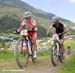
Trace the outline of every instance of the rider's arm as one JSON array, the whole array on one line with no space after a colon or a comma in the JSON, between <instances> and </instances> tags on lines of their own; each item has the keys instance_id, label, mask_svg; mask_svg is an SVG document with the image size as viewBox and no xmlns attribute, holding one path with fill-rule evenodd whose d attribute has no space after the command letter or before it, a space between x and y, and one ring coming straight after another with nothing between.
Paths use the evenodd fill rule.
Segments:
<instances>
[{"instance_id":1,"label":"rider's arm","mask_svg":"<svg viewBox=\"0 0 75 73\"><path fill-rule=\"evenodd\" d=\"M32 22L34 29L34 31L38 31L38 27L37 26L36 21L34 21Z\"/></svg>"},{"instance_id":2,"label":"rider's arm","mask_svg":"<svg viewBox=\"0 0 75 73\"><path fill-rule=\"evenodd\" d=\"M19 32L23 29L25 25L25 21L23 20L20 25L19 29L17 31Z\"/></svg>"},{"instance_id":3,"label":"rider's arm","mask_svg":"<svg viewBox=\"0 0 75 73\"><path fill-rule=\"evenodd\" d=\"M65 32L69 31L69 27L65 24L64 25L64 30Z\"/></svg>"},{"instance_id":4,"label":"rider's arm","mask_svg":"<svg viewBox=\"0 0 75 73\"><path fill-rule=\"evenodd\" d=\"M47 30L46 35L47 35L51 32L52 26L50 26Z\"/></svg>"}]
</instances>

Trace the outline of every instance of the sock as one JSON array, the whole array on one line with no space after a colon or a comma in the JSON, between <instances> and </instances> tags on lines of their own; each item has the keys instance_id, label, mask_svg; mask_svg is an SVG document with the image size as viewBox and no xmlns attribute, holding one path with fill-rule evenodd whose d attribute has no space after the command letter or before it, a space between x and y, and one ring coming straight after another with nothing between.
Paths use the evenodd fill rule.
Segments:
<instances>
[{"instance_id":1,"label":"sock","mask_svg":"<svg viewBox=\"0 0 75 73\"><path fill-rule=\"evenodd\" d=\"M34 54L36 54L36 51L34 51Z\"/></svg>"}]
</instances>

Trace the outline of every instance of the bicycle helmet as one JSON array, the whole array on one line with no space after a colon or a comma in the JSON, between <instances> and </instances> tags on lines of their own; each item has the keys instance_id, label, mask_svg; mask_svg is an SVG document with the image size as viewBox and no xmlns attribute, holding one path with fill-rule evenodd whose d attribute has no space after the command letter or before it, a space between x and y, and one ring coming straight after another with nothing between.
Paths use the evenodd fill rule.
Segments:
<instances>
[{"instance_id":1,"label":"bicycle helmet","mask_svg":"<svg viewBox=\"0 0 75 73\"><path fill-rule=\"evenodd\" d=\"M24 18L28 18L32 17L32 13L30 11L26 11L25 13L24 11Z\"/></svg>"},{"instance_id":2,"label":"bicycle helmet","mask_svg":"<svg viewBox=\"0 0 75 73\"><path fill-rule=\"evenodd\" d=\"M54 22L59 21L59 17L55 16L53 17L52 18L53 23Z\"/></svg>"}]
</instances>

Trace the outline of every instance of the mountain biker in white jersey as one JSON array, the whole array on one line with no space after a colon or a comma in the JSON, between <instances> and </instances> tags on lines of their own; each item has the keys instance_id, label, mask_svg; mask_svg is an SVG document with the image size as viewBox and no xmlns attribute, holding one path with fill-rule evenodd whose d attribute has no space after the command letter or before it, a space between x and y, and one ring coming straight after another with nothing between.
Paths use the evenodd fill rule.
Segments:
<instances>
[{"instance_id":1,"label":"mountain biker in white jersey","mask_svg":"<svg viewBox=\"0 0 75 73\"><path fill-rule=\"evenodd\" d=\"M24 29L24 25L27 29L27 30L31 30L31 29L35 31L33 32L28 32L28 37L29 35L32 39L33 43L34 50L33 48L34 52L33 58L37 58L36 52L37 50L37 43L36 42L37 38L37 34L38 28L35 20L32 19L32 13L30 11L26 11L24 14L24 18L21 23L19 28L18 31L22 31L20 30Z\"/></svg>"},{"instance_id":2,"label":"mountain biker in white jersey","mask_svg":"<svg viewBox=\"0 0 75 73\"><path fill-rule=\"evenodd\" d=\"M60 41L61 49L63 56L64 59L64 32L67 32L69 29L66 25L60 22L59 17L55 16L52 18L53 24L52 26L51 24L47 31L46 35L49 35L49 32L51 32L52 28L55 28L55 33L58 34Z\"/></svg>"}]
</instances>

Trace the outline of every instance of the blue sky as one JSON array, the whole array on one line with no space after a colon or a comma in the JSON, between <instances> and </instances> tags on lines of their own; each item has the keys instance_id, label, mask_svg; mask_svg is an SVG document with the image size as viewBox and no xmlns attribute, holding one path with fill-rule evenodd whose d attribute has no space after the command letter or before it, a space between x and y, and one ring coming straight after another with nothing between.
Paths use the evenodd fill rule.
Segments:
<instances>
[{"instance_id":1,"label":"blue sky","mask_svg":"<svg viewBox=\"0 0 75 73\"><path fill-rule=\"evenodd\" d=\"M43 10L47 12L48 12L58 15L56 16L60 16L60 17L68 19L74 22L75 22L75 0L21 0L24 1L29 4L35 7L36 8Z\"/></svg>"}]
</instances>

